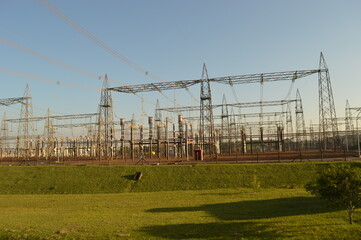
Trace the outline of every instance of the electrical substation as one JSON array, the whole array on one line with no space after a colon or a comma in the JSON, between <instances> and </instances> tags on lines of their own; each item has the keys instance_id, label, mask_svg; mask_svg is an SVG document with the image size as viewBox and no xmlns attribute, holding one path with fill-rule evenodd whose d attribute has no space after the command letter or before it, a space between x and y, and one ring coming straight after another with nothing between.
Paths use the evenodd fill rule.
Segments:
<instances>
[{"instance_id":1,"label":"electrical substation","mask_svg":"<svg viewBox=\"0 0 361 240\"><path fill-rule=\"evenodd\" d=\"M359 157L358 119L361 108L349 106L347 101L344 117L336 117L335 107L329 71L322 53L321 52L318 69L229 76L210 78L204 64L201 79L192 80L163 82L115 87L110 87L107 75L103 78L103 83L98 111L94 113L76 114L51 114L50 109L45 116L33 116L32 99L28 85L23 97L0 99L0 104L4 107L16 104L21 104L20 118L8 118L4 115L1 126L0 151L0 160L2 165L69 164L165 164L266 162L297 161L321 161L325 159L343 160L349 157ZM234 92L234 85L243 84L260 84L261 88L265 82L287 81L292 83L308 76L318 79L319 109L319 123L306 126L304 116L301 94L298 89L294 98L266 101L228 103L225 94L221 103L213 102L211 88L217 84L229 85ZM168 90L188 91L192 88L200 87L199 105L164 107L157 101L153 116L148 116L147 123L143 125L135 119L115 119L113 111L114 106L111 94L136 94L150 91L161 93ZM59 129L71 129L82 129L83 136L58 136ZM176 121L164 116L171 114ZM14 133L13 128L18 129Z\"/></svg>"}]
</instances>

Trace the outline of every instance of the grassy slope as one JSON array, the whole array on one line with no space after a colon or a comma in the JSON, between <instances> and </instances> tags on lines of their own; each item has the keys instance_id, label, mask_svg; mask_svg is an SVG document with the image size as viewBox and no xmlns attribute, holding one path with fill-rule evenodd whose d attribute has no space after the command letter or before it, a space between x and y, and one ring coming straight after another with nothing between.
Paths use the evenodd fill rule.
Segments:
<instances>
[{"instance_id":1,"label":"grassy slope","mask_svg":"<svg viewBox=\"0 0 361 240\"><path fill-rule=\"evenodd\" d=\"M324 201L311 196L302 189L264 189L257 192L250 189L218 189L216 190L200 190L110 194L52 195L0 195L0 239L130 239L134 240L147 239L194 239L300 239L304 240L313 239L358 239L361 235L361 219L358 211L355 215L356 223L352 226L348 224L345 210L334 210L328 208Z\"/></svg>"},{"instance_id":2,"label":"grassy slope","mask_svg":"<svg viewBox=\"0 0 361 240\"><path fill-rule=\"evenodd\" d=\"M350 226L347 222L347 217L344 210L329 209L324 201L311 196L300 188L290 189L285 188L301 187L315 176L318 169L326 166L326 164L308 163L282 164L220 165L176 166L77 166L7 167L0 167L0 218L0 239L143 239L301 239L356 239L361 235L360 226L361 220L357 212L355 218L357 224ZM144 177L139 181L130 180L135 171L143 171ZM262 189L256 192L253 188L243 189L239 187L251 187L255 181L260 183ZM95 193L122 193L120 194L93 194Z\"/></svg>"},{"instance_id":3,"label":"grassy slope","mask_svg":"<svg viewBox=\"0 0 361 240\"><path fill-rule=\"evenodd\" d=\"M218 165L174 166L48 166L0 167L0 194L44 194L111 193L134 192L144 192L207 189L250 187L255 179L260 183L262 188L302 186L313 178L320 167L324 167L326 163L283 163L281 164L262 164ZM138 171L143 171L143 178L139 181L132 181L132 175Z\"/></svg>"}]
</instances>

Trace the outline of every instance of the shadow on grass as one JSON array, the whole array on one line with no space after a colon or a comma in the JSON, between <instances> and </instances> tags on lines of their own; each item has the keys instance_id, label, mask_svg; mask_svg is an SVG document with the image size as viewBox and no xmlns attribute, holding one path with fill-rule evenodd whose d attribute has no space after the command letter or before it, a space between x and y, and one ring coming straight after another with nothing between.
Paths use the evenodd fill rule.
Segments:
<instances>
[{"instance_id":1,"label":"shadow on grass","mask_svg":"<svg viewBox=\"0 0 361 240\"><path fill-rule=\"evenodd\" d=\"M242 194L239 192L238 193L236 192L234 193L202 193L198 195L213 196L234 196Z\"/></svg>"},{"instance_id":2,"label":"shadow on grass","mask_svg":"<svg viewBox=\"0 0 361 240\"><path fill-rule=\"evenodd\" d=\"M126 175L122 177L126 179L129 180L133 180L134 176L135 175Z\"/></svg>"},{"instance_id":3,"label":"shadow on grass","mask_svg":"<svg viewBox=\"0 0 361 240\"><path fill-rule=\"evenodd\" d=\"M270 229L268 225L258 223L250 221L251 222L233 223L212 223L190 224L167 225L163 226L150 226L142 228L140 231L144 232L149 235L155 236L159 239L163 238L168 239L236 239L249 238L251 237L259 239L279 239L282 237L281 233Z\"/></svg>"},{"instance_id":4,"label":"shadow on grass","mask_svg":"<svg viewBox=\"0 0 361 240\"><path fill-rule=\"evenodd\" d=\"M167 208L157 208L148 210L148 212L158 213L163 212L169 212L204 211L220 220L246 220L270 218L289 216L313 214L322 213L341 210L339 209L329 207L326 201L315 197L294 197L292 198L284 198L265 200L246 201L226 203L203 205L195 207Z\"/></svg>"},{"instance_id":5,"label":"shadow on grass","mask_svg":"<svg viewBox=\"0 0 361 240\"><path fill-rule=\"evenodd\" d=\"M340 210L328 206L327 202L315 197L294 197L292 198L284 198L265 200L244 201L238 202L202 205L197 207L163 208L157 208L148 210L148 212L155 213L168 213L202 211L207 212L221 222L213 223L180 224L176 225L150 226L142 228L140 231L145 232L158 238L183 239L238 239L245 238L268 239L287 239L287 234L262 222L258 222L257 219L262 219L289 216L304 215L322 213ZM241 220L247 220L243 222L238 222Z\"/></svg>"}]
</instances>

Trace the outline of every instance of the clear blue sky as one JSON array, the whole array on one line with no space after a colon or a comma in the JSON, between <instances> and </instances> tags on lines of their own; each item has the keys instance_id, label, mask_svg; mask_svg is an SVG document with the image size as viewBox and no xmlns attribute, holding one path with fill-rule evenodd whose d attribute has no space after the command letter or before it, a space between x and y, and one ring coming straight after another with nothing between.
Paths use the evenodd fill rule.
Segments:
<instances>
[{"instance_id":1,"label":"clear blue sky","mask_svg":"<svg viewBox=\"0 0 361 240\"><path fill-rule=\"evenodd\" d=\"M349 99L351 106L361 106L360 96L361 82L359 71L361 67L361 1L307 0L300 1L278 0L274 1L208 0L127 0L64 0L60 1L48 0L53 4L98 38L127 58L152 73L167 81L201 78L202 64L206 63L210 77L255 73L310 69L318 68L319 55L322 50L329 67L338 117L344 116L345 99ZM46 56L97 75L108 74L111 79L128 84L156 82L157 81L135 70L103 50L44 8L35 0L0 0L0 36ZM46 114L43 110L49 108L53 111L65 113L85 113L96 112L100 97L100 93L96 91L66 87L28 79L0 72L0 79L2 86L0 90L1 98L22 96L26 83L30 85L33 101L35 115ZM102 82L50 63L0 42L0 67L44 78L91 87L101 88ZM318 123L318 96L317 75L297 81L293 89L291 98L295 98L296 89L300 88L307 125L312 118L313 123ZM134 112L138 117L141 109L140 100L136 96L114 93L116 117L130 118ZM264 100L281 100L286 96L291 84L287 82L267 84L264 87ZM260 101L260 84L235 86L238 97L241 102ZM213 103L221 103L222 95L226 94L228 103L236 102L229 86L212 85ZM171 99L175 98L178 105L192 105L196 104L183 89L164 93ZM158 97L162 106L172 106L171 102L158 93L145 93L145 100L154 103ZM145 101L144 108L148 115L154 115L154 106ZM1 112L6 110L8 115L19 111L15 108L1 107ZM193 96L199 97L199 85L191 88Z\"/></svg>"}]
</instances>

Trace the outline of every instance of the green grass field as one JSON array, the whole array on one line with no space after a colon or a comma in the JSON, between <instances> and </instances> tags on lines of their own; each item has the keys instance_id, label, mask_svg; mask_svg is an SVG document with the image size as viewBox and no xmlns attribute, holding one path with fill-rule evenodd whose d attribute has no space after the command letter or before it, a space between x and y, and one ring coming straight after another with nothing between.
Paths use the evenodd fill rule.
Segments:
<instances>
[{"instance_id":1,"label":"green grass field","mask_svg":"<svg viewBox=\"0 0 361 240\"><path fill-rule=\"evenodd\" d=\"M329 208L325 202L311 196L301 189L264 189L256 192L251 189L223 189L219 190L200 190L135 193L80 195L4 195L0 196L0 236L4 239L150 239L361 239L361 217L359 211L355 215L356 223L352 226L348 224L346 212L340 209Z\"/></svg>"},{"instance_id":2,"label":"green grass field","mask_svg":"<svg viewBox=\"0 0 361 240\"><path fill-rule=\"evenodd\" d=\"M331 208L325 201L312 196L303 189L302 184L315 175L318 169L324 164L300 164L219 165L215 166L160 166L94 167L10 167L0 168L1 177L0 190L0 239L178 239L361 239L361 210L355 212L355 225L349 225L346 210ZM145 176L138 182L131 180L131 174L136 170L142 170ZM64 183L59 180L59 175L65 178ZM74 192L71 194L59 194L59 192ZM71 180L78 168L80 172ZM97 186L95 180L103 179ZM104 186L111 183L115 186ZM74 194L78 191L83 194Z\"/></svg>"}]
</instances>

